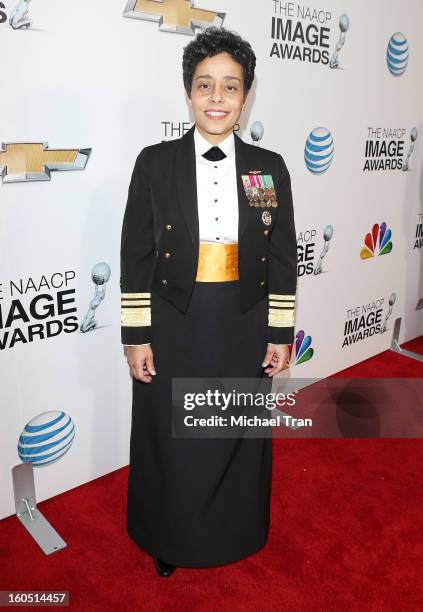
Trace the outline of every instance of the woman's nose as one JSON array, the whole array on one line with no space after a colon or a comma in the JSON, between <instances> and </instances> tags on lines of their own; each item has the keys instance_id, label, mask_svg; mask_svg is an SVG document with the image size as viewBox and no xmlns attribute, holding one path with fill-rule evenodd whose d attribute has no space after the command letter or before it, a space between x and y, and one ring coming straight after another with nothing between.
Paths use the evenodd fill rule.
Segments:
<instances>
[{"instance_id":1,"label":"woman's nose","mask_svg":"<svg viewBox=\"0 0 423 612\"><path fill-rule=\"evenodd\" d=\"M223 97L220 91L221 90L216 89L212 92L211 99L213 101L221 101Z\"/></svg>"}]
</instances>

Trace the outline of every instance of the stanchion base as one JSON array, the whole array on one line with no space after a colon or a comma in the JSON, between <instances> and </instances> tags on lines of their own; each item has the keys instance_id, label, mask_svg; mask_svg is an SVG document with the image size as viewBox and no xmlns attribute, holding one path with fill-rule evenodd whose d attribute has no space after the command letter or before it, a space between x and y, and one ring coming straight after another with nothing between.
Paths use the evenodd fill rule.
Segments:
<instances>
[{"instance_id":1,"label":"stanchion base","mask_svg":"<svg viewBox=\"0 0 423 612\"><path fill-rule=\"evenodd\" d=\"M37 508L35 490L33 468L32 463L27 462L12 467L12 473L16 514L18 518L34 539L43 551L47 555L57 551L67 546L66 543Z\"/></svg>"},{"instance_id":2,"label":"stanchion base","mask_svg":"<svg viewBox=\"0 0 423 612\"><path fill-rule=\"evenodd\" d=\"M393 335L390 350L391 350L404 356L423 362L423 355L404 349L402 349L398 342L401 324L401 316L395 320Z\"/></svg>"}]
</instances>

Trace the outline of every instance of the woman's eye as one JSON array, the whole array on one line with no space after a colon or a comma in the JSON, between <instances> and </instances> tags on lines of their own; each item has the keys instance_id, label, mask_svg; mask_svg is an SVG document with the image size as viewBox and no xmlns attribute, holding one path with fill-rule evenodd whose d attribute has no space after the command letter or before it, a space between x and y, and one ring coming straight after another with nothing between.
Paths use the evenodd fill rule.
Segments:
<instances>
[{"instance_id":1,"label":"woman's eye","mask_svg":"<svg viewBox=\"0 0 423 612\"><path fill-rule=\"evenodd\" d=\"M209 84L205 83L200 83L198 87L200 89L205 88L209 88ZM237 91L237 87L232 85L230 85L226 88L230 91Z\"/></svg>"}]
</instances>

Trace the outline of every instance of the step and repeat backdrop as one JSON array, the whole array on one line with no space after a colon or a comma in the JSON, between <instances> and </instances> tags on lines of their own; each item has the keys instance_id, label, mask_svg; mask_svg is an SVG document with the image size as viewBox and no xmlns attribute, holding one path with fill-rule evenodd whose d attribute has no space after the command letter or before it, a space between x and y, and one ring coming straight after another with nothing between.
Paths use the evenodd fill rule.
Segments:
<instances>
[{"instance_id":1,"label":"step and repeat backdrop","mask_svg":"<svg viewBox=\"0 0 423 612\"><path fill-rule=\"evenodd\" d=\"M257 56L256 77L238 133L245 141L282 153L291 175L298 243L298 284L295 339L290 377L324 377L389 348L395 320L401 318L400 343L423 334L422 223L423 6L420 0L373 0L330 0L302 3L273 0L46 0L4 0L0 2L0 49L2 60L0 110L0 323L1 413L0 518L14 513L11 467L22 461L33 461L38 502L128 464L132 383L120 341L119 247L121 226L131 173L138 153L146 145L179 137L193 125L182 84L182 49L198 31L210 25L226 26L250 41Z\"/></svg>"}]
</instances>

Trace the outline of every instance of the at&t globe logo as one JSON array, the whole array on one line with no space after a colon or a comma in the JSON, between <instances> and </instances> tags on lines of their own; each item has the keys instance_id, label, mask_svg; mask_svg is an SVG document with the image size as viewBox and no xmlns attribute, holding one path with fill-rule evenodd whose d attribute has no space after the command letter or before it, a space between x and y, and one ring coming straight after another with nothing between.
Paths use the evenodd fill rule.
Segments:
<instances>
[{"instance_id":1,"label":"at&t globe logo","mask_svg":"<svg viewBox=\"0 0 423 612\"><path fill-rule=\"evenodd\" d=\"M334 145L332 136L329 130L324 127L316 127L309 135L305 145L304 156L307 169L314 174L321 174L328 169L332 161L334 154Z\"/></svg>"},{"instance_id":2,"label":"at&t globe logo","mask_svg":"<svg viewBox=\"0 0 423 612\"><path fill-rule=\"evenodd\" d=\"M407 67L409 54L408 43L406 38L401 32L396 32L391 37L388 43L387 52L387 65L390 72L393 76L401 76L405 71Z\"/></svg>"},{"instance_id":3,"label":"at&t globe logo","mask_svg":"<svg viewBox=\"0 0 423 612\"><path fill-rule=\"evenodd\" d=\"M30 462L35 466L44 466L52 463L58 460L69 450L75 435L75 427L70 416L62 411L47 411L38 415L28 422L19 438L18 445L18 453L22 462Z\"/></svg>"}]
</instances>

